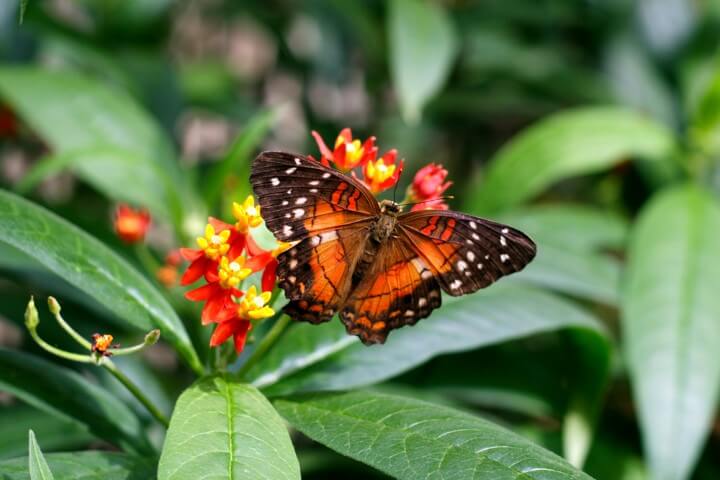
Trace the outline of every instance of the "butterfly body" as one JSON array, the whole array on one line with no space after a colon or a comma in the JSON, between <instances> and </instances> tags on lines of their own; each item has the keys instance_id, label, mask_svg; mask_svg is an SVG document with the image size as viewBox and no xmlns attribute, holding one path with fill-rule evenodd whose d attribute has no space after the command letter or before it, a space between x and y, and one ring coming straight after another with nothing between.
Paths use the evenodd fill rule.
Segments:
<instances>
[{"instance_id":1,"label":"butterfly body","mask_svg":"<svg viewBox=\"0 0 720 480\"><path fill-rule=\"evenodd\" d=\"M521 232L501 224L456 212L429 210L403 213L399 205L389 200L378 202L359 181L305 157L283 152L265 152L256 159L252 166L251 182L260 202L268 228L281 240L294 243L292 247L278 257L278 281L290 301L283 310L297 320L322 323L338 314L349 333L359 336L365 344L383 343L391 329L414 324L441 305L441 289L454 296L473 292L489 285L500 277L521 270L535 255L535 244Z\"/></svg>"}]
</instances>

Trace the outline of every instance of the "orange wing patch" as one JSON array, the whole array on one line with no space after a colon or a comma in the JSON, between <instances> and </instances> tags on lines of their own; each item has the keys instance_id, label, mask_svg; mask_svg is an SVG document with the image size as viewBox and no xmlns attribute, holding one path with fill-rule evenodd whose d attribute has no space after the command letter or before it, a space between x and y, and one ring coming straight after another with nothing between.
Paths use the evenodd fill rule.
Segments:
<instances>
[{"instance_id":1,"label":"orange wing patch","mask_svg":"<svg viewBox=\"0 0 720 480\"><path fill-rule=\"evenodd\" d=\"M365 344L383 343L391 330L406 325L413 325L419 320L428 316L432 310L440 306L441 298L439 286L426 262L418 256L401 239L391 239L379 249L374 267L351 293L340 314L342 320L349 334L358 335Z\"/></svg>"}]
</instances>

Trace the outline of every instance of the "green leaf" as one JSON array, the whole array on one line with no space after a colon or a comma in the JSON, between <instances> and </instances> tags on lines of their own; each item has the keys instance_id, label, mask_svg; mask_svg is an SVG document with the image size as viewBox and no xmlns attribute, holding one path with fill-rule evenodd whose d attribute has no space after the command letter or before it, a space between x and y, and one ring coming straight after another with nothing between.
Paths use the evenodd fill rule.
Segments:
<instances>
[{"instance_id":1,"label":"green leaf","mask_svg":"<svg viewBox=\"0 0 720 480\"><path fill-rule=\"evenodd\" d=\"M392 0L389 5L388 24L388 33L390 45L390 69L395 91L399 98L403 117L407 123L416 123L420 118L423 107L442 87L447 78L459 47L455 30L449 16L441 6L435 3L419 0Z\"/></svg>"},{"instance_id":2,"label":"green leaf","mask_svg":"<svg viewBox=\"0 0 720 480\"><path fill-rule=\"evenodd\" d=\"M180 396L173 414L160 461L158 475L159 480L194 480L200 477L207 478L240 479L300 479L300 468L288 432L282 420L264 396L251 385L231 383L220 376L199 380Z\"/></svg>"},{"instance_id":3,"label":"green leaf","mask_svg":"<svg viewBox=\"0 0 720 480\"><path fill-rule=\"evenodd\" d=\"M292 326L263 360L250 370L249 376L257 387L265 387L265 394L282 395L298 392L347 389L379 382L400 374L440 354L465 351L539 333L569 328L588 330L599 342L606 343L604 331L594 318L572 304L548 293L525 287L498 285L487 290L452 301L445 298L445 304L430 317L411 327L406 327L393 332L384 346L365 347L354 336L348 336L340 323L336 321L317 326L298 324Z\"/></svg>"},{"instance_id":4,"label":"green leaf","mask_svg":"<svg viewBox=\"0 0 720 480\"><path fill-rule=\"evenodd\" d=\"M139 202L150 207L155 215L162 216L179 224L184 212L197 207L196 196L189 187L175 159L171 143L159 126L126 92L106 85L94 79L75 72L52 70L30 67L0 67L0 96L50 145L54 154L69 157L77 155L83 158L66 160L76 173L89 183L116 200ZM100 152L99 159L92 159L94 152Z\"/></svg>"},{"instance_id":5,"label":"green leaf","mask_svg":"<svg viewBox=\"0 0 720 480\"><path fill-rule=\"evenodd\" d=\"M53 415L25 404L18 404L10 407L0 408L0 425L3 425L3 433L0 437L0 460L12 458L27 454L25 444L28 430L32 429L41 440L45 451L69 450L78 449L86 446L93 441L94 437L90 434L84 426L75 421Z\"/></svg>"},{"instance_id":6,"label":"green leaf","mask_svg":"<svg viewBox=\"0 0 720 480\"><path fill-rule=\"evenodd\" d=\"M600 171L630 157L640 157L664 162L674 149L675 142L672 132L662 125L633 111L616 107L585 107L552 115L527 129L501 148L491 160L481 188L476 185L469 192L466 207L476 213L500 211L519 204L541 192L556 182L569 177Z\"/></svg>"},{"instance_id":7,"label":"green leaf","mask_svg":"<svg viewBox=\"0 0 720 480\"><path fill-rule=\"evenodd\" d=\"M31 256L48 269L93 298L139 330L146 332L159 327L165 340L174 345L187 363L199 373L203 370L182 323L167 301L146 278L135 270L124 260L99 241L52 213L20 197L0 190L0 240Z\"/></svg>"},{"instance_id":8,"label":"green leaf","mask_svg":"<svg viewBox=\"0 0 720 480\"><path fill-rule=\"evenodd\" d=\"M55 480L146 480L155 477L155 468L149 461L126 454L113 452L87 451L71 453L52 453L45 456L48 464L55 476ZM0 461L0 470L3 480L31 480L28 474L26 457Z\"/></svg>"},{"instance_id":9,"label":"green leaf","mask_svg":"<svg viewBox=\"0 0 720 480\"><path fill-rule=\"evenodd\" d=\"M675 480L689 478L713 421L720 385L720 363L716 360L720 346L720 296L717 291L720 280L720 257L717 253L717 242L720 237L720 209L711 196L695 187L687 186L666 191L653 198L643 211L632 234L622 301L622 322L628 365L638 409L645 448L653 478Z\"/></svg>"},{"instance_id":10,"label":"green leaf","mask_svg":"<svg viewBox=\"0 0 720 480\"><path fill-rule=\"evenodd\" d=\"M607 210L578 204L549 204L528 207L504 213L499 217L501 221L520 229L535 239L541 239L545 242L563 246L577 251L590 252L607 248L618 249L624 247L628 234L628 221L620 216Z\"/></svg>"},{"instance_id":11,"label":"green leaf","mask_svg":"<svg viewBox=\"0 0 720 480\"><path fill-rule=\"evenodd\" d=\"M318 394L296 398L275 400L274 404L280 413L296 428L311 438L338 452L370 465L396 478L414 480L425 478L468 479L590 479L591 477L575 469L556 455L501 427L475 416L442 406L402 397L377 393L357 391L348 393Z\"/></svg>"},{"instance_id":12,"label":"green leaf","mask_svg":"<svg viewBox=\"0 0 720 480\"><path fill-rule=\"evenodd\" d=\"M138 419L127 406L105 390L87 380L75 372L42 359L22 352L4 349L0 349L0 389L8 391L33 406L63 419L83 424L96 436L130 451L147 453L152 452L152 448Z\"/></svg>"},{"instance_id":13,"label":"green leaf","mask_svg":"<svg viewBox=\"0 0 720 480\"><path fill-rule=\"evenodd\" d=\"M29 429L28 452L29 450L28 461L30 480L54 480L54 476L47 463L40 448L37 443L34 432Z\"/></svg>"},{"instance_id":14,"label":"green leaf","mask_svg":"<svg viewBox=\"0 0 720 480\"><path fill-rule=\"evenodd\" d=\"M219 200L228 179L234 176L241 182L248 183L252 153L256 150L275 122L276 116L274 110L266 110L260 112L253 117L234 141L226 155L212 169L205 184L205 196L207 204L214 205ZM242 195L240 200L245 199Z\"/></svg>"},{"instance_id":15,"label":"green leaf","mask_svg":"<svg viewBox=\"0 0 720 480\"><path fill-rule=\"evenodd\" d=\"M30 170L17 185L15 189L18 193L27 194L42 181L67 169L83 171L83 178L108 197L116 200L146 207L155 215L166 219L170 218L167 199L162 195L162 185L158 189L158 182L165 181L164 174L159 171L160 166L153 162L148 162L146 158L134 152L111 146L94 146L90 148L73 150L45 157Z\"/></svg>"}]
</instances>

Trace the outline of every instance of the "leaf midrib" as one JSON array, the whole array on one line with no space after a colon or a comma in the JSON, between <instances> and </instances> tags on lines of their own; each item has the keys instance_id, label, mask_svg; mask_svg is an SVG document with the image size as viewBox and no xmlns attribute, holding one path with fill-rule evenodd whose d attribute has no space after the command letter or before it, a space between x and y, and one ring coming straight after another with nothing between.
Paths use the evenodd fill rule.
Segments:
<instances>
[{"instance_id":1,"label":"leaf midrib","mask_svg":"<svg viewBox=\"0 0 720 480\"><path fill-rule=\"evenodd\" d=\"M228 426L228 480L234 480L233 471L234 471L233 466L235 461L234 456L234 444L233 446L234 426L233 397L228 382L224 380L221 380L224 385L224 392L227 404L226 411Z\"/></svg>"}]
</instances>

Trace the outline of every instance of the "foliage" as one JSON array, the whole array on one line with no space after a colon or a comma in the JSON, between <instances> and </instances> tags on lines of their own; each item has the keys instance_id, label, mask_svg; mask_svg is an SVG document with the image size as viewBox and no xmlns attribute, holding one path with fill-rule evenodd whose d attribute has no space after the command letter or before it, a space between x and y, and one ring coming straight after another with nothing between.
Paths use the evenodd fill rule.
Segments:
<instances>
[{"instance_id":1,"label":"foliage","mask_svg":"<svg viewBox=\"0 0 720 480\"><path fill-rule=\"evenodd\" d=\"M720 11L714 2L442 2L434 0L267 2L9 2L0 8L0 477L9 479L194 479L209 478L585 478L684 480L720 477L715 416L720 388ZM284 150L333 161L340 167L364 164L362 178L384 197L434 201L433 205L490 217L528 233L538 246L537 258L524 270L474 295L443 298L443 306L418 324L395 331L384 345L365 347L335 319L320 325L292 322L278 313L286 301L280 289L271 294L280 249L251 201L250 163L261 150ZM203 252L225 228L227 246L247 253L237 269ZM187 266L178 250L204 234L205 217L235 218L235 225L212 218L201 248L182 252L194 265L182 284L205 278L203 286L190 290L180 283ZM223 292L211 277L225 267ZM183 297L207 301L204 312ZM25 308L32 296L44 309ZM216 322L215 336L200 323ZM418 195L418 181L431 195Z\"/></svg>"}]
</instances>

